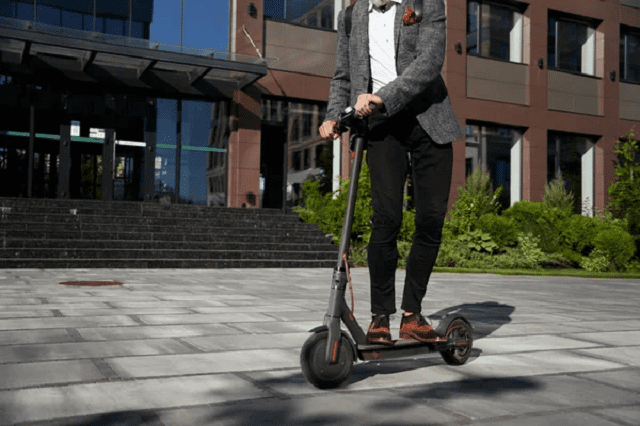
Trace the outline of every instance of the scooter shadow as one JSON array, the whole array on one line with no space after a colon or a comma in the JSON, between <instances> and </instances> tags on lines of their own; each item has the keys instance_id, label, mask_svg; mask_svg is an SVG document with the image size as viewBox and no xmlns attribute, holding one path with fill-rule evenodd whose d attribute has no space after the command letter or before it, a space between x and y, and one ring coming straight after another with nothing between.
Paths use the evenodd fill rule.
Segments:
<instances>
[{"instance_id":1,"label":"scooter shadow","mask_svg":"<svg viewBox=\"0 0 640 426\"><path fill-rule=\"evenodd\" d=\"M458 305L443 309L427 316L435 328L441 319L450 314L459 314L465 317L470 323L473 329L473 337L475 342L491 334L504 325L511 322L511 314L515 311L515 307L494 301L487 301L478 303ZM438 353L426 353L422 355L409 358L360 363L356 364L351 376L343 386L348 386L374 376L396 374L444 364L444 362ZM467 362L471 362L483 352L477 348L473 348L470 358Z\"/></svg>"}]
</instances>

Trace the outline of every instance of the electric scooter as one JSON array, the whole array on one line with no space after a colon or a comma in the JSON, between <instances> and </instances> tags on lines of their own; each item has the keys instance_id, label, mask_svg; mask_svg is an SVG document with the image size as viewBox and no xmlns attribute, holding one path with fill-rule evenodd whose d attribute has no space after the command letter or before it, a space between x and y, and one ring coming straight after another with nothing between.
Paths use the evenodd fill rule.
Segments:
<instances>
[{"instance_id":1,"label":"electric scooter","mask_svg":"<svg viewBox=\"0 0 640 426\"><path fill-rule=\"evenodd\" d=\"M368 120L357 115L354 108L348 107L341 115L336 125L336 130L341 133L351 129L351 143L355 147L345 214L341 235L338 260L333 272L330 299L323 325L310 330L312 334L302 346L300 358L303 375L312 384L321 389L336 388L347 380L351 374L355 360L367 361L406 357L435 352L439 352L446 363L453 365L463 365L472 353L473 335L471 324L460 314L452 313L443 317L435 329L436 337L426 342L404 339L395 340L393 345L366 344L366 336L364 331L358 324L352 311L345 301L346 285L350 282L348 256L358 182L368 130ZM341 322L345 325L348 333L341 329ZM371 109L375 108L375 104L370 104Z\"/></svg>"}]
</instances>

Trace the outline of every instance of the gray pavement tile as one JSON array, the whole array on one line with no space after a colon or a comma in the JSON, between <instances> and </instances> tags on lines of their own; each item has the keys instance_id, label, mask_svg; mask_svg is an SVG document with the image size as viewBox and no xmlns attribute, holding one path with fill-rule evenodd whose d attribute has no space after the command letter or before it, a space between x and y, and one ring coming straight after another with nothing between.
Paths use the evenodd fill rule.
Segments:
<instances>
[{"instance_id":1,"label":"gray pavement tile","mask_svg":"<svg viewBox=\"0 0 640 426\"><path fill-rule=\"evenodd\" d=\"M77 330L84 340L89 341L109 341L122 340L176 338L191 336L216 335L222 335L237 334L238 330L223 324L197 324L195 325L144 326L126 327L90 328L78 328Z\"/></svg>"},{"instance_id":2,"label":"gray pavement tile","mask_svg":"<svg viewBox=\"0 0 640 426\"><path fill-rule=\"evenodd\" d=\"M260 322L246 323L242 322L234 323L232 326L243 331L246 333L268 333L266 334L275 333L285 333L306 332L320 325L322 325L321 318L315 321L278 322L272 318L273 322Z\"/></svg>"},{"instance_id":3,"label":"gray pavement tile","mask_svg":"<svg viewBox=\"0 0 640 426\"><path fill-rule=\"evenodd\" d=\"M624 424L631 426L637 426L640 418L640 404L636 404L632 406L611 408L593 411L593 413L602 417L606 419L609 419L615 422L621 422Z\"/></svg>"},{"instance_id":4,"label":"gray pavement tile","mask_svg":"<svg viewBox=\"0 0 640 426\"><path fill-rule=\"evenodd\" d=\"M587 332L591 330L581 325L582 323L577 322L575 323L555 324L551 325L546 323L511 324L505 324L492 331L491 335L496 337L501 336L535 335L552 333L557 334L576 333ZM475 325L472 321L472 325L475 329Z\"/></svg>"},{"instance_id":5,"label":"gray pavement tile","mask_svg":"<svg viewBox=\"0 0 640 426\"><path fill-rule=\"evenodd\" d=\"M110 305L119 309L150 308L171 308L214 307L223 307L227 306L225 303L211 300L199 299L201 300L171 301L150 300L142 301L116 301L110 302Z\"/></svg>"},{"instance_id":6,"label":"gray pavement tile","mask_svg":"<svg viewBox=\"0 0 640 426\"><path fill-rule=\"evenodd\" d=\"M574 338L598 343L602 345L627 346L640 345L640 330L630 330L628 331L617 331L594 333L578 333L573 335Z\"/></svg>"},{"instance_id":7,"label":"gray pavement tile","mask_svg":"<svg viewBox=\"0 0 640 426\"><path fill-rule=\"evenodd\" d=\"M424 385L460 381L469 377L455 368L451 368L445 365L439 354L433 354L430 356L417 359L395 360L376 362L358 363L354 365L353 375L341 388L347 391L363 391L409 387L419 384ZM317 389L307 382L299 368L294 370L246 372L246 376L250 377L262 386L286 395L297 396L323 393L327 391Z\"/></svg>"},{"instance_id":8,"label":"gray pavement tile","mask_svg":"<svg viewBox=\"0 0 640 426\"><path fill-rule=\"evenodd\" d=\"M48 329L65 328L88 327L105 327L116 326L139 325L134 320L127 316L117 316L113 315L98 318L88 317L76 317L72 318L68 317L48 318L5 319L0 320L0 330L25 330Z\"/></svg>"},{"instance_id":9,"label":"gray pavement tile","mask_svg":"<svg viewBox=\"0 0 640 426\"><path fill-rule=\"evenodd\" d=\"M182 339L206 351L240 350L261 349L286 348L295 348L299 350L309 336L309 333L292 333L270 334L237 334L237 331L235 335L229 335L222 338L219 336L195 337L189 337Z\"/></svg>"},{"instance_id":10,"label":"gray pavement tile","mask_svg":"<svg viewBox=\"0 0 640 426\"><path fill-rule=\"evenodd\" d=\"M632 320L624 319L626 320L606 321L586 321L580 322L580 327L584 327L586 329L596 331L601 331L610 332L632 330L640 330L640 320L636 319ZM640 318L640 314L636 316Z\"/></svg>"},{"instance_id":11,"label":"gray pavement tile","mask_svg":"<svg viewBox=\"0 0 640 426\"><path fill-rule=\"evenodd\" d=\"M605 348L583 349L575 350L576 353L589 356L622 364L632 366L640 366L640 346L628 346L624 347Z\"/></svg>"},{"instance_id":12,"label":"gray pavement tile","mask_svg":"<svg viewBox=\"0 0 640 426\"><path fill-rule=\"evenodd\" d=\"M493 420L476 424L489 424L493 426L512 426L516 424L519 426L548 426L552 425L573 426L597 425L598 426L620 426L619 423L609 421L599 416L584 412L566 412L564 413L558 413L546 414L528 417L518 417L517 419Z\"/></svg>"},{"instance_id":13,"label":"gray pavement tile","mask_svg":"<svg viewBox=\"0 0 640 426\"><path fill-rule=\"evenodd\" d=\"M436 408L425 406L385 391L377 391L360 394L328 393L309 398L280 400L274 399L265 399L242 402L238 404L203 407L196 410L174 410L160 413L159 417L166 426L217 425L234 426L257 425L261 424L268 425L306 426L311 425L387 425L398 424L400 418L403 425L425 425L442 424L461 420L457 416L441 411Z\"/></svg>"},{"instance_id":14,"label":"gray pavement tile","mask_svg":"<svg viewBox=\"0 0 640 426\"><path fill-rule=\"evenodd\" d=\"M552 350L583 348L601 346L600 344L551 335L538 335L534 337L530 336L504 337L494 338L484 338L475 342L474 347L478 348L482 350L483 355L492 355L497 354ZM573 334L576 338L580 338L581 334Z\"/></svg>"},{"instance_id":15,"label":"gray pavement tile","mask_svg":"<svg viewBox=\"0 0 640 426\"><path fill-rule=\"evenodd\" d=\"M12 312L19 312L27 309L32 312L35 312L66 309L67 310L80 309L84 309L88 310L93 309L106 309L110 307L105 303L82 303L60 304L54 304L46 303L48 304L36 305L29 305L27 308L22 305L12 306L3 306L2 311L9 314L8 318Z\"/></svg>"},{"instance_id":16,"label":"gray pavement tile","mask_svg":"<svg viewBox=\"0 0 640 426\"><path fill-rule=\"evenodd\" d=\"M209 292L202 294L182 294L174 295L158 294L159 300L172 301L199 300L205 297L209 300L216 301L250 300L255 300L260 298L255 296L243 294L217 294Z\"/></svg>"},{"instance_id":17,"label":"gray pavement tile","mask_svg":"<svg viewBox=\"0 0 640 426\"><path fill-rule=\"evenodd\" d=\"M579 374L577 377L588 379L607 384L613 387L621 388L638 393L640 393L640 370L636 369L623 369L619 370L602 372ZM640 396L638 401L640 404Z\"/></svg>"},{"instance_id":18,"label":"gray pavement tile","mask_svg":"<svg viewBox=\"0 0 640 426\"><path fill-rule=\"evenodd\" d=\"M50 310L32 310L30 311L20 311L4 312L0 312L0 320L10 318L23 318L46 317L53 317L54 313Z\"/></svg>"},{"instance_id":19,"label":"gray pavement tile","mask_svg":"<svg viewBox=\"0 0 640 426\"><path fill-rule=\"evenodd\" d=\"M0 345L15 345L35 343L60 343L73 342L74 340L69 334L66 329L51 329L47 330L31 330L9 331L0 331Z\"/></svg>"},{"instance_id":20,"label":"gray pavement tile","mask_svg":"<svg viewBox=\"0 0 640 426\"><path fill-rule=\"evenodd\" d=\"M219 323L254 322L260 323L265 322L272 322L276 319L259 313L254 313L234 312L236 313L212 314L200 314L178 315L140 315L139 318L145 323L151 325L186 324Z\"/></svg>"},{"instance_id":21,"label":"gray pavement tile","mask_svg":"<svg viewBox=\"0 0 640 426\"><path fill-rule=\"evenodd\" d=\"M272 300L269 304L246 305L236 306L214 307L195 307L191 309L198 313L208 314L223 313L238 313L242 312L263 313L271 314L275 312L284 312L288 313L299 312L303 312L308 314L308 310L302 307L279 304L275 305Z\"/></svg>"},{"instance_id":22,"label":"gray pavement tile","mask_svg":"<svg viewBox=\"0 0 640 426\"><path fill-rule=\"evenodd\" d=\"M0 306L4 306L6 305L11 306L22 305L26 306L35 305L41 305L42 301L36 298L20 297L4 297L0 299Z\"/></svg>"},{"instance_id":23,"label":"gray pavement tile","mask_svg":"<svg viewBox=\"0 0 640 426\"><path fill-rule=\"evenodd\" d=\"M206 374L228 372L236 372L299 367L299 349L275 349L232 351L215 353L176 355L142 356L126 358L115 358L105 360L119 376L124 378L174 376L189 374Z\"/></svg>"},{"instance_id":24,"label":"gray pavement tile","mask_svg":"<svg viewBox=\"0 0 640 426\"><path fill-rule=\"evenodd\" d=\"M165 315L170 314L191 314L192 312L184 308L162 307L151 307L147 308L135 308L119 309L115 308L99 309L86 310L84 309L61 309L60 311L65 317L88 316L128 315L155 314L161 314Z\"/></svg>"},{"instance_id":25,"label":"gray pavement tile","mask_svg":"<svg viewBox=\"0 0 640 426\"><path fill-rule=\"evenodd\" d=\"M18 364L0 364L0 389L22 388L26 387L47 385L59 383L63 383L97 381L105 378L91 360L73 360L71 361L42 362Z\"/></svg>"},{"instance_id":26,"label":"gray pavement tile","mask_svg":"<svg viewBox=\"0 0 640 426\"><path fill-rule=\"evenodd\" d=\"M163 339L153 340L119 341L99 342L62 343L56 344L36 344L0 346L0 363L21 363L54 360L113 357L121 356L179 354L192 353L191 349L175 340Z\"/></svg>"},{"instance_id":27,"label":"gray pavement tile","mask_svg":"<svg viewBox=\"0 0 640 426\"><path fill-rule=\"evenodd\" d=\"M624 367L625 365L613 362L561 351L542 351L538 352L486 356L482 355L457 368L464 373L486 378L499 378L542 375L547 374L578 373L576 372L610 370ZM599 349L587 349L585 350L575 350L575 352L597 350Z\"/></svg>"},{"instance_id":28,"label":"gray pavement tile","mask_svg":"<svg viewBox=\"0 0 640 426\"><path fill-rule=\"evenodd\" d=\"M436 404L473 420L489 419L504 416L521 416L525 414L536 414L548 411L561 411L583 407L587 409L594 407L609 407L616 404L632 404L637 402L637 395L602 384L567 376L550 376L545 377L526 377L502 379L470 379L442 384L424 385L398 390L399 394L411 399L423 399L427 405ZM512 422L519 425L522 417L519 417L517 422Z\"/></svg>"},{"instance_id":29,"label":"gray pavement tile","mask_svg":"<svg viewBox=\"0 0 640 426\"><path fill-rule=\"evenodd\" d=\"M64 417L121 412L137 410L163 409L234 401L264 397L265 393L239 377L228 374L182 377L73 385L61 387L28 389L13 391L0 391L0 424L7 424L39 421Z\"/></svg>"}]
</instances>

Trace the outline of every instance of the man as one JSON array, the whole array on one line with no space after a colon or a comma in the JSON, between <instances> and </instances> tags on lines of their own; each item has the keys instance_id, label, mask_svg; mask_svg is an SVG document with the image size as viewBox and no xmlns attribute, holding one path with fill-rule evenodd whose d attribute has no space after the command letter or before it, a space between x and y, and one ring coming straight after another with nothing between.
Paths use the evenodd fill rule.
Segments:
<instances>
[{"instance_id":1,"label":"man","mask_svg":"<svg viewBox=\"0 0 640 426\"><path fill-rule=\"evenodd\" d=\"M445 9L444 0L358 0L352 9L350 35L345 31L344 10L339 16L335 75L332 80L327 115L320 129L321 137L336 139L335 123L340 113L349 105L354 105L358 115L369 116L369 139L367 161L370 169L374 215L372 234L368 250L368 260L371 285L372 321L367 334L367 343L393 344L389 327L389 315L395 313L395 274L397 266L397 237L402 223L403 189L406 181L408 153L411 158L412 185L416 210L416 232L408 260L401 308L405 311L401 321L400 338L427 341L434 337L434 331L421 314L421 306L440 245L451 180L453 151L452 142L463 137L461 128L453 112L444 82L440 74L444 62L446 39ZM419 22L415 19L415 4L422 1L422 16ZM368 106L375 103L375 110Z\"/></svg>"}]
</instances>

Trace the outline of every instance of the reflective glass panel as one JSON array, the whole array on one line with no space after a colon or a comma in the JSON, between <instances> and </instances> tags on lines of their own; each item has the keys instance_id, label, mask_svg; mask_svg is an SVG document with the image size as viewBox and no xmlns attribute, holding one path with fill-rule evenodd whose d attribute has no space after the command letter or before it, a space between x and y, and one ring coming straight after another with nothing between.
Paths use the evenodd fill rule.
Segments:
<instances>
[{"instance_id":1,"label":"reflective glass panel","mask_svg":"<svg viewBox=\"0 0 640 426\"><path fill-rule=\"evenodd\" d=\"M509 61L510 53L510 35L514 25L513 12L511 9L505 7L487 3L482 4L481 31L481 54L485 56Z\"/></svg>"},{"instance_id":2,"label":"reflective glass panel","mask_svg":"<svg viewBox=\"0 0 640 426\"><path fill-rule=\"evenodd\" d=\"M264 5L264 13L266 18L282 20L305 26L329 29L333 29L333 20L335 0L265 0Z\"/></svg>"},{"instance_id":3,"label":"reflective glass panel","mask_svg":"<svg viewBox=\"0 0 640 426\"><path fill-rule=\"evenodd\" d=\"M211 1L184 1L184 46L214 49L227 52L228 48L228 34L229 18L228 13L220 13L220 6L217 2Z\"/></svg>"},{"instance_id":4,"label":"reflective glass panel","mask_svg":"<svg viewBox=\"0 0 640 426\"><path fill-rule=\"evenodd\" d=\"M157 127L156 138L157 147L156 151L155 168L154 191L156 195L169 194L175 195L175 167L177 136L177 100L169 99L158 99L157 106Z\"/></svg>"},{"instance_id":5,"label":"reflective glass panel","mask_svg":"<svg viewBox=\"0 0 640 426\"><path fill-rule=\"evenodd\" d=\"M164 43L180 45L181 33L181 1L173 0L155 0L153 6L153 20L150 26L150 34L148 38Z\"/></svg>"},{"instance_id":6,"label":"reflective glass panel","mask_svg":"<svg viewBox=\"0 0 640 426\"><path fill-rule=\"evenodd\" d=\"M54 25L61 26L61 10L57 8L49 6L39 5L37 7L37 21L46 24L50 25Z\"/></svg>"}]
</instances>

